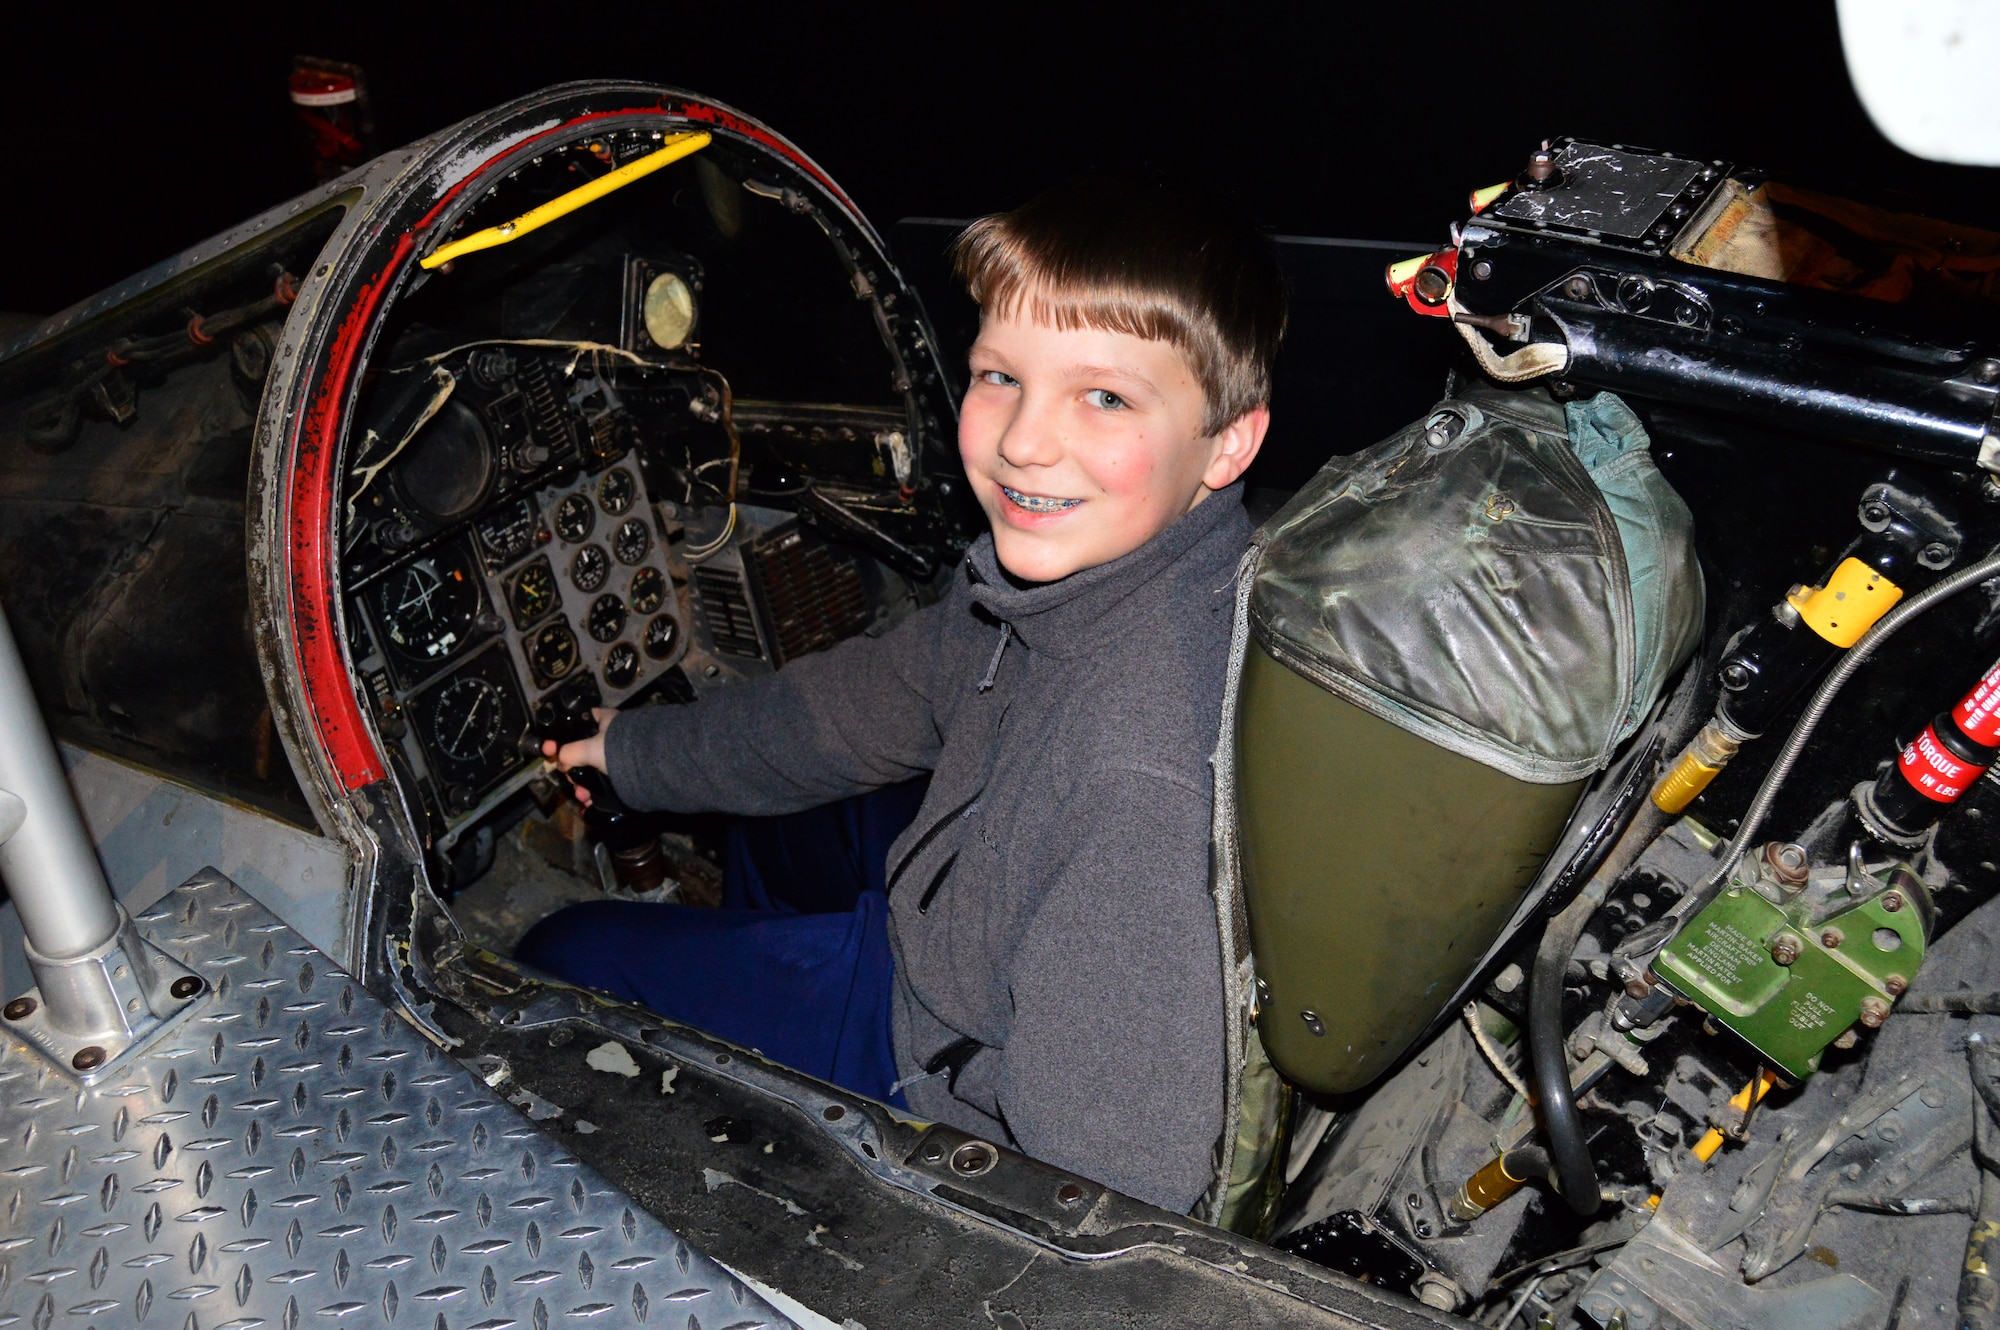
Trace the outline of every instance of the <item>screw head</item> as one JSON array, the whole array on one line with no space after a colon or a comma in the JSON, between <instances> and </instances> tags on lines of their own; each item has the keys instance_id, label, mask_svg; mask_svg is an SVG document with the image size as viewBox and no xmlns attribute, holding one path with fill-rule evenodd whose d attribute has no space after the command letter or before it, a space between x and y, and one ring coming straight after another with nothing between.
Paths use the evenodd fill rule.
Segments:
<instances>
[{"instance_id":1,"label":"screw head","mask_svg":"<svg viewBox=\"0 0 2000 1330\"><path fill-rule=\"evenodd\" d=\"M1820 936L1821 945L1828 949L1838 949L1844 940L1842 933L1837 929L1826 929Z\"/></svg>"},{"instance_id":2,"label":"screw head","mask_svg":"<svg viewBox=\"0 0 2000 1330\"><path fill-rule=\"evenodd\" d=\"M1060 1184L1056 1193L1057 1202L1065 1207L1072 1207L1081 1201L1083 1194L1083 1188L1075 1182L1071 1181Z\"/></svg>"},{"instance_id":3,"label":"screw head","mask_svg":"<svg viewBox=\"0 0 2000 1330\"><path fill-rule=\"evenodd\" d=\"M187 975L176 979L170 987L170 994L177 999L187 999L199 994L205 987L204 981L195 976Z\"/></svg>"},{"instance_id":4,"label":"screw head","mask_svg":"<svg viewBox=\"0 0 2000 1330\"><path fill-rule=\"evenodd\" d=\"M1799 939L1788 934L1779 937L1770 944L1770 953L1774 961L1781 966L1789 966L1796 962L1799 957L1801 949Z\"/></svg>"},{"instance_id":5,"label":"screw head","mask_svg":"<svg viewBox=\"0 0 2000 1330\"><path fill-rule=\"evenodd\" d=\"M1904 897L1899 892L1891 892L1884 896L1882 902L1884 910L1891 913L1898 912L1904 907Z\"/></svg>"},{"instance_id":6,"label":"screw head","mask_svg":"<svg viewBox=\"0 0 2000 1330\"><path fill-rule=\"evenodd\" d=\"M1740 662L1731 662L1721 670L1721 681L1724 687L1734 691L1738 691L1748 686L1752 678L1751 672L1747 666Z\"/></svg>"},{"instance_id":7,"label":"screw head","mask_svg":"<svg viewBox=\"0 0 2000 1330\"><path fill-rule=\"evenodd\" d=\"M1592 284L1587 277L1579 275L1570 278L1565 285L1565 293L1572 299L1580 301L1589 299L1592 291Z\"/></svg>"},{"instance_id":8,"label":"screw head","mask_svg":"<svg viewBox=\"0 0 2000 1330\"><path fill-rule=\"evenodd\" d=\"M1860 1006L1860 1023L1870 1029L1877 1029L1886 1021L1890 1008L1889 1001L1879 996L1871 995L1862 999Z\"/></svg>"},{"instance_id":9,"label":"screw head","mask_svg":"<svg viewBox=\"0 0 2000 1330\"><path fill-rule=\"evenodd\" d=\"M945 1150L944 1143L940 1140L934 1139L925 1143L922 1153L924 1161L931 1163L938 1163L944 1158Z\"/></svg>"},{"instance_id":10,"label":"screw head","mask_svg":"<svg viewBox=\"0 0 2000 1330\"><path fill-rule=\"evenodd\" d=\"M1472 274L1475 280L1484 281L1490 279L1493 269L1490 261L1480 260L1473 265Z\"/></svg>"},{"instance_id":11,"label":"screw head","mask_svg":"<svg viewBox=\"0 0 2000 1330\"><path fill-rule=\"evenodd\" d=\"M106 1060L106 1052L101 1046L85 1046L76 1052L72 1058L72 1066L77 1071L86 1072L101 1066Z\"/></svg>"},{"instance_id":12,"label":"screw head","mask_svg":"<svg viewBox=\"0 0 2000 1330\"><path fill-rule=\"evenodd\" d=\"M0 1012L7 1020L14 1021L22 1020L33 1014L37 1007L35 998L24 996L9 1001Z\"/></svg>"},{"instance_id":13,"label":"screw head","mask_svg":"<svg viewBox=\"0 0 2000 1330\"><path fill-rule=\"evenodd\" d=\"M1889 975L1883 980L1884 989L1893 997L1899 997L1906 991L1908 984L1906 979L1900 975Z\"/></svg>"},{"instance_id":14,"label":"screw head","mask_svg":"<svg viewBox=\"0 0 2000 1330\"><path fill-rule=\"evenodd\" d=\"M1941 568L1951 561L1952 551L1950 547L1940 542L1934 542L1925 546L1920 553L1920 562L1930 568Z\"/></svg>"}]
</instances>

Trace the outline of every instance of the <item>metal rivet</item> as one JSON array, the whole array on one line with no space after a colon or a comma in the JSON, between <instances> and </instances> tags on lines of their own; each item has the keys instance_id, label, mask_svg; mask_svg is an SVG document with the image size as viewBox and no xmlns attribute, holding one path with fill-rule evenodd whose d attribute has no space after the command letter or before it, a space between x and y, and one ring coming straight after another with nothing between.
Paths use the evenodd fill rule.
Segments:
<instances>
[{"instance_id":1,"label":"metal rivet","mask_svg":"<svg viewBox=\"0 0 2000 1330\"><path fill-rule=\"evenodd\" d=\"M103 1048L94 1045L82 1048L72 1057L72 1067L78 1071L90 1071L102 1065L106 1060L106 1054Z\"/></svg>"},{"instance_id":2,"label":"metal rivet","mask_svg":"<svg viewBox=\"0 0 2000 1330\"><path fill-rule=\"evenodd\" d=\"M1476 280L1484 281L1490 279L1493 270L1490 261L1480 260L1473 265L1472 274Z\"/></svg>"},{"instance_id":3,"label":"metal rivet","mask_svg":"<svg viewBox=\"0 0 2000 1330\"><path fill-rule=\"evenodd\" d=\"M177 999L190 998L201 992L205 986L204 981L196 976L189 975L176 979L170 987L170 994Z\"/></svg>"},{"instance_id":4,"label":"metal rivet","mask_svg":"<svg viewBox=\"0 0 2000 1330\"><path fill-rule=\"evenodd\" d=\"M25 996L9 1001L0 1012L7 1020L18 1021L27 1018L36 1010L37 1005L34 998Z\"/></svg>"},{"instance_id":5,"label":"metal rivet","mask_svg":"<svg viewBox=\"0 0 2000 1330\"><path fill-rule=\"evenodd\" d=\"M1311 1034L1315 1036L1323 1036L1326 1031L1322 1020L1316 1012L1309 1010L1303 1010L1300 1014L1303 1021Z\"/></svg>"}]
</instances>

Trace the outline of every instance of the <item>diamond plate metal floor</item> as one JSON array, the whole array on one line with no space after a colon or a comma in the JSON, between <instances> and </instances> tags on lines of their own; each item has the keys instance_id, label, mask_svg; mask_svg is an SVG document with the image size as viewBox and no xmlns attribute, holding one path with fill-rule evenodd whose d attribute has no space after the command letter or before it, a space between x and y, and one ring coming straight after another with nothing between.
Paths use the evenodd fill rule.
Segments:
<instances>
[{"instance_id":1,"label":"diamond plate metal floor","mask_svg":"<svg viewBox=\"0 0 2000 1330\"><path fill-rule=\"evenodd\" d=\"M204 873L175 890L138 921L149 939L208 979L212 990L187 1020L93 1092L79 1088L17 1040L0 1047L0 1325L165 1326L173 1330L298 1330L299 1326L386 1325L431 1330L550 1330L550 1326L647 1324L689 1330L792 1326L764 1300L638 1207L389 1011L331 961L224 878Z\"/></svg>"}]
</instances>

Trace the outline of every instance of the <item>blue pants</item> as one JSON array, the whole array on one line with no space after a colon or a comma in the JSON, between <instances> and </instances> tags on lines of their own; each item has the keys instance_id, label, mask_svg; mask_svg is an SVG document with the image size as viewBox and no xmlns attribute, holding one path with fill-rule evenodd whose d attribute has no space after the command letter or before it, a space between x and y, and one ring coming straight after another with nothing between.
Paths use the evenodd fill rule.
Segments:
<instances>
[{"instance_id":1,"label":"blue pants","mask_svg":"<svg viewBox=\"0 0 2000 1330\"><path fill-rule=\"evenodd\" d=\"M716 910L640 902L596 901L569 907L535 925L516 948L517 958L569 982L611 993L846 1089L902 1107L889 1029L894 965L888 940L884 868L888 846L914 817L927 782L921 779L788 817L738 820L730 829L724 863L724 907Z\"/></svg>"}]
</instances>

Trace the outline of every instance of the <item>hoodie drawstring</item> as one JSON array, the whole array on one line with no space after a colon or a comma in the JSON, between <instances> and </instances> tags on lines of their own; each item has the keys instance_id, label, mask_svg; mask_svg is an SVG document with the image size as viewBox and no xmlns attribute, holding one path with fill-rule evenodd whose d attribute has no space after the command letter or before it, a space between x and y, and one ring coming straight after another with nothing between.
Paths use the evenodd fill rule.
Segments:
<instances>
[{"instance_id":1,"label":"hoodie drawstring","mask_svg":"<svg viewBox=\"0 0 2000 1330\"><path fill-rule=\"evenodd\" d=\"M986 673L978 685L976 691L982 693L991 690L994 686L1003 655L1013 634L1012 624L1002 621L1002 634Z\"/></svg>"}]
</instances>

